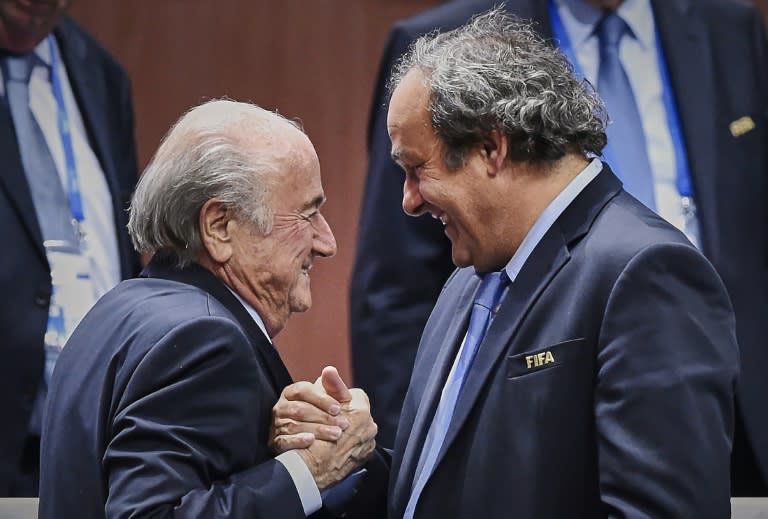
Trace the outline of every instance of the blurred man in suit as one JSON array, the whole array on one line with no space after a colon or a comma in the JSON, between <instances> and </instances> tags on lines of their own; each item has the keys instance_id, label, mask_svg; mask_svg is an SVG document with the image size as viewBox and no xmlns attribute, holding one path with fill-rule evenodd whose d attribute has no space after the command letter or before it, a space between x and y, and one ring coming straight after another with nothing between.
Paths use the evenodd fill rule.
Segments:
<instances>
[{"instance_id":1,"label":"blurred man in suit","mask_svg":"<svg viewBox=\"0 0 768 519\"><path fill-rule=\"evenodd\" d=\"M720 518L730 516L729 465L739 356L732 308L725 287L713 267L685 235L626 192L608 164L596 159L606 144L604 107L587 83L574 77L564 56L503 10L495 10L454 31L420 38L395 71L387 122L394 160L405 170L402 207L411 216L429 214L443 225L457 269L447 282L425 327L404 405L391 462L388 518L523 518L673 517ZM274 415L301 420L297 407L279 405ZM379 504L371 506L368 517L381 516Z\"/></svg>"},{"instance_id":2,"label":"blurred man in suit","mask_svg":"<svg viewBox=\"0 0 768 519\"><path fill-rule=\"evenodd\" d=\"M122 68L94 39L64 15L69 0L0 0L0 235L7 249L0 257L0 329L3 335L0 345L0 406L3 410L3 426L0 431L0 496L32 496L38 493L40 430L48 381L59 350L81 316L94 301L122 279L138 274L139 258L132 250L126 228L125 210L137 178L132 104L128 79Z\"/></svg>"},{"instance_id":3,"label":"blurred man in suit","mask_svg":"<svg viewBox=\"0 0 768 519\"><path fill-rule=\"evenodd\" d=\"M629 191L687 234L716 267L728 289L735 308L743 369L739 383L736 438L733 459L735 495L768 495L768 418L764 411L764 395L768 394L768 350L765 346L768 287L768 159L765 93L768 89L765 37L758 12L753 7L727 0L509 0L503 4L508 11L534 21L534 28L544 37L560 44L579 74L589 79L608 103L610 119L607 158ZM390 142L386 131L387 99L385 83L396 60L416 37L438 28L450 30L497 3L489 0L451 1L394 26L382 62L369 126L369 165L359 231L357 257L350 290L351 336L355 384L368 391L380 430L379 441L391 446L415 354L425 322L443 285L455 267L450 258L450 245L439 222L429 218L409 219L400 209L402 174L390 157ZM627 25L617 52L635 99L635 117L631 119L626 104L610 102L616 97L603 84L604 49L599 29L605 12L615 12ZM646 184L629 181L621 159L645 166ZM634 124L638 137L624 137Z\"/></svg>"},{"instance_id":4,"label":"blurred man in suit","mask_svg":"<svg viewBox=\"0 0 768 519\"><path fill-rule=\"evenodd\" d=\"M191 110L173 127L140 180L131 205L129 227L137 251L154 255L139 279L125 281L105 295L85 317L64 348L53 378L43 430L40 518L76 517L80 518L169 517L183 518L266 517L297 518L311 515L323 505L320 493L365 461L372 450L376 431L365 395L357 389L344 395L329 435L305 448L276 455L269 443L272 406L291 378L272 342L293 312L303 312L311 306L310 271L316 258L335 255L336 241L320 209L325 200L317 156L308 138L293 122L253 105L218 99ZM299 447L314 439L306 436L284 448ZM332 369L325 377L339 375Z\"/></svg>"}]
</instances>

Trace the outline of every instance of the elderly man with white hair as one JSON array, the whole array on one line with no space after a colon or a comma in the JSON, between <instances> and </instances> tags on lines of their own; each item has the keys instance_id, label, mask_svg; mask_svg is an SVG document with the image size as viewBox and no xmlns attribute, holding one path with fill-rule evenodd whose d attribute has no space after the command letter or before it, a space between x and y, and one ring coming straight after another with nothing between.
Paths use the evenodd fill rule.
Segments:
<instances>
[{"instance_id":1,"label":"elderly man with white hair","mask_svg":"<svg viewBox=\"0 0 768 519\"><path fill-rule=\"evenodd\" d=\"M291 378L272 342L292 313L305 311L311 306L310 271L315 259L336 254L335 238L320 209L325 201L317 155L307 136L291 121L254 105L217 99L188 111L169 133L136 188L130 211L129 228L136 250L153 256L140 278L123 282L103 297L85 317L64 348L53 377L43 435L40 517L116 518L161 517L189 518L258 517L298 518L314 514L322 505L321 493L363 463L373 450L376 431L364 392L342 390L334 423L312 435L299 435L280 447L300 449L279 453L270 431L271 409ZM336 370L328 367L320 379L328 388L341 383Z\"/></svg>"}]
</instances>

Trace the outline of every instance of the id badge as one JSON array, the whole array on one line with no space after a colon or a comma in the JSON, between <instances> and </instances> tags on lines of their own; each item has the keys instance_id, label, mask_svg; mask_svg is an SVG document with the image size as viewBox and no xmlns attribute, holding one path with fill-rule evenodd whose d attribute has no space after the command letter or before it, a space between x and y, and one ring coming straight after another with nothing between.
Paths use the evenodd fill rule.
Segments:
<instances>
[{"instance_id":1,"label":"id badge","mask_svg":"<svg viewBox=\"0 0 768 519\"><path fill-rule=\"evenodd\" d=\"M51 271L52 287L52 293L49 308L49 314L48 325L45 337L46 348L61 350L78 324L96 301L93 285L90 273L91 269L89 257L81 253L80 248L67 241L48 240L44 244Z\"/></svg>"}]
</instances>

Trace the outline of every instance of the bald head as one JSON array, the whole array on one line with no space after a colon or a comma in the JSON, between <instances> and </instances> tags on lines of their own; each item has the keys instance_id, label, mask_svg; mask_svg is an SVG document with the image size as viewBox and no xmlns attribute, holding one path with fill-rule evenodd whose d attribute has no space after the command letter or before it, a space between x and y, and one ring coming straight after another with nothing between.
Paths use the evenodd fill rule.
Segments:
<instances>
[{"instance_id":1,"label":"bald head","mask_svg":"<svg viewBox=\"0 0 768 519\"><path fill-rule=\"evenodd\" d=\"M194 259L201 249L197 218L204 203L211 198L216 198L250 220L260 232L267 234L271 231L272 219L270 195L286 168L284 163L297 157L316 157L312 144L297 124L275 113L249 103L218 99L195 107L184 114L168 133L141 178L131 204L128 229L138 252L151 254L162 249L173 250L184 265Z\"/></svg>"}]
</instances>

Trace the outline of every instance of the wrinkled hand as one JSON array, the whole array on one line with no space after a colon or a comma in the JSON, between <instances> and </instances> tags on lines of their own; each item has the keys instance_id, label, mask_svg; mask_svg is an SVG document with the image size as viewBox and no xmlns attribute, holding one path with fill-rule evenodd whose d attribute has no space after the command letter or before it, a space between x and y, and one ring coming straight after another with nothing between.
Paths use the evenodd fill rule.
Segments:
<instances>
[{"instance_id":1,"label":"wrinkled hand","mask_svg":"<svg viewBox=\"0 0 768 519\"><path fill-rule=\"evenodd\" d=\"M352 399L352 395L334 367L326 367L314 384L304 381L291 384L284 389L272 412L273 419L270 434L270 448L278 454L288 450L306 448L316 439L331 441L336 441L349 426L349 419L342 414L342 404L348 404Z\"/></svg>"},{"instance_id":2,"label":"wrinkled hand","mask_svg":"<svg viewBox=\"0 0 768 519\"><path fill-rule=\"evenodd\" d=\"M318 486L321 491L346 477L350 472L364 464L375 448L376 425L371 417L369 399L361 389L348 389L334 367L326 367L315 384L303 383L294 384L286 389L273 409L273 450L296 448L312 473Z\"/></svg>"},{"instance_id":3,"label":"wrinkled hand","mask_svg":"<svg viewBox=\"0 0 768 519\"><path fill-rule=\"evenodd\" d=\"M371 417L368 396L361 389L350 389L352 399L348 402L341 402L342 413L349 421L349 427L344 430L339 439L332 441L316 439L309 447L295 451L302 457L312 473L320 492L341 480L354 470L363 465L371 455L376 445L375 438L377 431L377 426Z\"/></svg>"}]
</instances>

